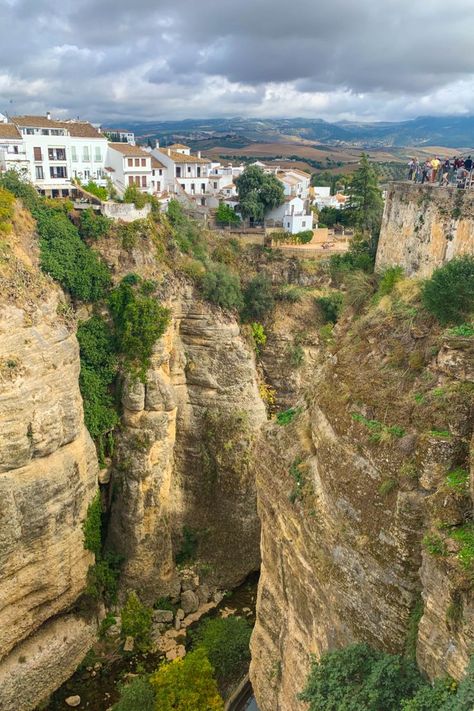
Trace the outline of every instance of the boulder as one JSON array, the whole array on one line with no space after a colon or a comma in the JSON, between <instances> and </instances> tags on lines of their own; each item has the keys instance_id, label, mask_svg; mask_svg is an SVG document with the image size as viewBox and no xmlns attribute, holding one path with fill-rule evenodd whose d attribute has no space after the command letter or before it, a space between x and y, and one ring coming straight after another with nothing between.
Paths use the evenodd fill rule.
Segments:
<instances>
[{"instance_id":1,"label":"boulder","mask_svg":"<svg viewBox=\"0 0 474 711\"><path fill-rule=\"evenodd\" d=\"M159 610L153 610L153 621L159 623L172 623L174 615L172 610Z\"/></svg>"},{"instance_id":2,"label":"boulder","mask_svg":"<svg viewBox=\"0 0 474 711\"><path fill-rule=\"evenodd\" d=\"M187 590L181 593L181 607L185 615L195 612L199 606L199 599L197 595L191 590Z\"/></svg>"},{"instance_id":3,"label":"boulder","mask_svg":"<svg viewBox=\"0 0 474 711\"><path fill-rule=\"evenodd\" d=\"M81 701L81 697L78 695L74 695L70 696L65 699L65 703L70 707L77 707L80 705Z\"/></svg>"}]
</instances>

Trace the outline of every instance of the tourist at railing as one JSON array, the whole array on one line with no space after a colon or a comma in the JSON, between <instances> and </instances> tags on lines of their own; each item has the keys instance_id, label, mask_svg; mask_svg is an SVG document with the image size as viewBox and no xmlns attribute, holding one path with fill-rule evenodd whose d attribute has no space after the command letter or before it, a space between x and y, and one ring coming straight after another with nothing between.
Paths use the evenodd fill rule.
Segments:
<instances>
[{"instance_id":1,"label":"tourist at railing","mask_svg":"<svg viewBox=\"0 0 474 711\"><path fill-rule=\"evenodd\" d=\"M443 162L439 156L426 160L422 165L416 157L411 158L408 164L408 172L407 179L411 182L423 184L427 183L436 184L443 187L454 186L465 189L474 187L474 162L470 154L465 159L461 156L453 156L452 159L447 158Z\"/></svg>"}]
</instances>

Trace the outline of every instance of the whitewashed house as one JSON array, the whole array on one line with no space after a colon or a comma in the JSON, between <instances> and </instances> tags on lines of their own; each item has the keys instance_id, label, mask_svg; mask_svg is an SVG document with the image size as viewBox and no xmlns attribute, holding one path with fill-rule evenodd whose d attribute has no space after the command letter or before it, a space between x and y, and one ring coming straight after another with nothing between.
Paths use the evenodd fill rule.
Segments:
<instances>
[{"instance_id":1,"label":"whitewashed house","mask_svg":"<svg viewBox=\"0 0 474 711\"><path fill-rule=\"evenodd\" d=\"M17 127L13 124L4 121L0 121L0 171L15 170L25 177L29 177L29 163L26 154L25 146L21 135Z\"/></svg>"},{"instance_id":2,"label":"whitewashed house","mask_svg":"<svg viewBox=\"0 0 474 711\"><path fill-rule=\"evenodd\" d=\"M330 194L330 187L324 186L316 186L312 189L314 190L313 203L320 209L327 207L338 209L342 209L346 204L348 197L340 193L333 195Z\"/></svg>"},{"instance_id":3,"label":"whitewashed house","mask_svg":"<svg viewBox=\"0 0 474 711\"><path fill-rule=\"evenodd\" d=\"M310 175L297 169L285 169L276 171L276 177L283 185L286 196L298 196L306 200L308 200L310 188Z\"/></svg>"},{"instance_id":4,"label":"whitewashed house","mask_svg":"<svg viewBox=\"0 0 474 711\"><path fill-rule=\"evenodd\" d=\"M77 178L84 182L93 180L100 184L105 184L105 174L104 170L107 148L107 140L89 122L75 121L55 121L49 113L45 116L15 116L6 124L1 124L3 131L16 129L21 136L22 143L18 148L18 154L24 152L27 177L35 184L40 192L55 197L70 195L73 188L70 180Z\"/></svg>"},{"instance_id":5,"label":"whitewashed house","mask_svg":"<svg viewBox=\"0 0 474 711\"><path fill-rule=\"evenodd\" d=\"M123 142L128 143L131 145L135 145L135 133L126 129L112 129L101 127L101 133L105 135L110 142Z\"/></svg>"},{"instance_id":6,"label":"whitewashed house","mask_svg":"<svg viewBox=\"0 0 474 711\"><path fill-rule=\"evenodd\" d=\"M313 214L306 211L305 200L298 196L287 196L283 204L275 208L268 212L265 218L265 224L268 226L281 226L283 230L292 234L307 230L313 230Z\"/></svg>"},{"instance_id":7,"label":"whitewashed house","mask_svg":"<svg viewBox=\"0 0 474 711\"><path fill-rule=\"evenodd\" d=\"M164 190L177 195L184 194L193 198L201 205L206 205L206 197L213 192L210 183L210 175L212 163L209 159L202 158L200 152L193 156L189 147L181 144L174 144L168 147L161 148L157 141L157 146L151 151L151 155L163 165Z\"/></svg>"},{"instance_id":8,"label":"whitewashed house","mask_svg":"<svg viewBox=\"0 0 474 711\"><path fill-rule=\"evenodd\" d=\"M132 145L128 143L118 142L108 144L106 171L120 195L123 195L127 187L134 185L142 192L151 194L154 192L152 184L152 155L140 147Z\"/></svg>"}]
</instances>

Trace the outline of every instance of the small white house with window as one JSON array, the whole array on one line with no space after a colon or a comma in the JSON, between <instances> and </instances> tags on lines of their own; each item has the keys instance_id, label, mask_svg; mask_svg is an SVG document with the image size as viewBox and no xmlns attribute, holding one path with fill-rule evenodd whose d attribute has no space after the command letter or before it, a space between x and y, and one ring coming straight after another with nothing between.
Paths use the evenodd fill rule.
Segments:
<instances>
[{"instance_id":1,"label":"small white house with window","mask_svg":"<svg viewBox=\"0 0 474 711\"><path fill-rule=\"evenodd\" d=\"M151 154L139 147L127 143L117 142L108 144L106 170L118 192L123 195L127 187L134 185L142 192L153 194L152 177Z\"/></svg>"},{"instance_id":2,"label":"small white house with window","mask_svg":"<svg viewBox=\"0 0 474 711\"><path fill-rule=\"evenodd\" d=\"M0 171L5 171L13 169L29 178L29 165L23 140L18 128L13 124L0 120Z\"/></svg>"},{"instance_id":3,"label":"small white house with window","mask_svg":"<svg viewBox=\"0 0 474 711\"><path fill-rule=\"evenodd\" d=\"M292 234L307 230L313 230L313 214L306 212L305 206L305 202L300 196L286 196L284 203L268 212L265 218L266 225L271 226L280 226L286 231Z\"/></svg>"},{"instance_id":4,"label":"small white house with window","mask_svg":"<svg viewBox=\"0 0 474 711\"><path fill-rule=\"evenodd\" d=\"M196 199L204 205L206 196L213 192L210 183L210 175L212 163L209 159L202 158L199 151L196 155L192 155L189 147L182 144L174 144L168 147L160 148L158 141L156 148L152 150L153 157L161 163L165 169L163 176L165 180L164 190L176 194L184 193Z\"/></svg>"}]
</instances>

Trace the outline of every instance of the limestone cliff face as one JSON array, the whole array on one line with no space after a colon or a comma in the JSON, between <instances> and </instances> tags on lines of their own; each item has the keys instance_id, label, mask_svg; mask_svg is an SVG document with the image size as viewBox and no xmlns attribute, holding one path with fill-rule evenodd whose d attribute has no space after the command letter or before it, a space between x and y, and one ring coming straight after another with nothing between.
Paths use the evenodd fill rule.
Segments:
<instances>
[{"instance_id":1,"label":"limestone cliff face","mask_svg":"<svg viewBox=\"0 0 474 711\"><path fill-rule=\"evenodd\" d=\"M82 526L87 507L97 487L97 460L94 446L83 424L82 402L78 386L79 350L73 329L62 316L65 305L60 292L36 267L32 226L23 213L18 212L14 231L0 258L0 651L0 705L1 709L28 711L71 674L90 645L95 628L70 615L63 616L83 592L92 555L84 550Z\"/></svg>"},{"instance_id":2,"label":"limestone cliff face","mask_svg":"<svg viewBox=\"0 0 474 711\"><path fill-rule=\"evenodd\" d=\"M446 474L457 467L468 468L472 421L472 346L468 339L442 338L420 322L407 320L391 310L339 325L335 346L323 352L299 414L289 426L268 425L258 445L260 455L257 470L258 506L262 529L262 567L257 606L257 622L252 639L251 679L261 711L296 711L305 707L295 696L303 689L311 655L362 640L391 653L406 649L411 631L417 633L413 610L421 597L424 607L415 648L420 665L432 676L448 673L459 679L465 667L472 642L474 605L471 585L457 558L458 547L448 533L471 516L473 505L467 488L455 493L446 485ZM439 535L441 522L446 555L433 557L421 540L425 534Z\"/></svg>"},{"instance_id":3,"label":"limestone cliff face","mask_svg":"<svg viewBox=\"0 0 474 711\"><path fill-rule=\"evenodd\" d=\"M190 286L170 279L162 289L172 312L171 326L156 346L145 383L126 384L123 396L123 423L113 475L114 495L111 514L110 543L127 557L123 572L123 586L137 589L150 602L162 595L177 593L180 588L173 555L181 548L184 529L190 530L197 540L196 556L209 581L223 587L232 587L259 566L259 527L254 476L246 462L254 434L267 417L258 392L254 359L240 332L237 320L200 301ZM228 457L215 451L208 432L215 427L223 447L227 445ZM241 432L226 432L230 423L242 428Z\"/></svg>"},{"instance_id":4,"label":"limestone cliff face","mask_svg":"<svg viewBox=\"0 0 474 711\"><path fill-rule=\"evenodd\" d=\"M377 256L377 267L381 269L388 266L401 265L408 274L416 274L422 277L429 276L434 269L455 256L474 253L474 197L471 191L427 185L398 184L388 189Z\"/></svg>"}]
</instances>

